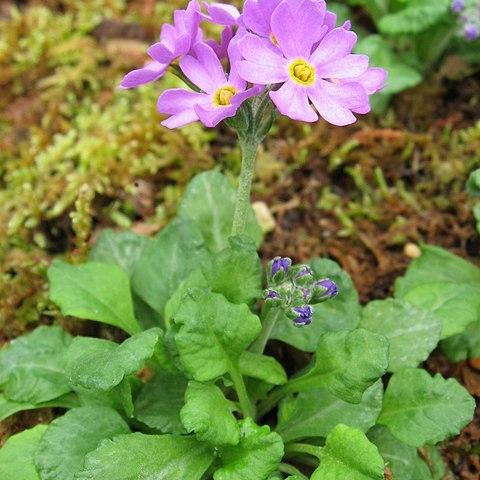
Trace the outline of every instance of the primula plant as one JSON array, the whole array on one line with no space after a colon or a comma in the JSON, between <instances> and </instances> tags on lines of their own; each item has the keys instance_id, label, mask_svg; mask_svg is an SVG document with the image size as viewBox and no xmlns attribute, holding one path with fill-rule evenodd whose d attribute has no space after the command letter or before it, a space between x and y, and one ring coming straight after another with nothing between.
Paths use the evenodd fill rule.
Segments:
<instances>
[{"instance_id":1,"label":"primula plant","mask_svg":"<svg viewBox=\"0 0 480 480\"><path fill-rule=\"evenodd\" d=\"M124 342L70 335L57 326L43 326L14 341L0 353L0 418L25 410L54 406L67 411L47 425L40 425L11 437L0 451L0 479L5 480L210 479L219 480L314 479L385 479L408 480L441 478L444 468L434 444L460 431L472 418L475 401L455 380L430 375L419 367L441 340L447 350L459 345L470 354L465 332L476 319L480 274L474 266L429 246L396 285L395 298L372 302L362 309L351 279L330 259L316 259L301 265L280 255L268 262L265 272L256 250L263 238L250 203L250 188L257 149L279 114L304 123L325 120L337 126L348 125L370 110L369 97L385 85L386 71L369 65L369 57L351 53L357 38L348 21L341 26L322 0L246 0L241 13L231 6L216 3L200 5L192 0L185 10L175 12L173 25L163 25L159 42L150 47L151 62L123 78L120 89L138 87L172 73L183 80L186 88L166 89L158 98L158 111L166 116L164 127L177 128L198 121L211 128L223 121L236 131L244 157L237 192L223 175L214 171L200 174L189 184L175 220L151 239L129 232L102 231L85 264L69 264L57 259L48 270L51 299L65 315L102 322L124 330ZM294 368L264 351L272 338L302 352L303 365ZM220 43L204 38L203 21L223 26Z\"/></svg>"}]
</instances>

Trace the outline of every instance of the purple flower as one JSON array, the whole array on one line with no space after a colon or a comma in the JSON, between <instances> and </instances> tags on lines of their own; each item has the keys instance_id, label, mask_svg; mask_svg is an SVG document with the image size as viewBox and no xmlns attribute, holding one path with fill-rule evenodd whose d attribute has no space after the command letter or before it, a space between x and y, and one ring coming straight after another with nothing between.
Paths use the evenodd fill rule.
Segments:
<instances>
[{"instance_id":1,"label":"purple flower","mask_svg":"<svg viewBox=\"0 0 480 480\"><path fill-rule=\"evenodd\" d=\"M152 82L162 77L166 72L171 63L188 53L194 43L203 39L203 32L198 28L202 19L200 8L197 0L191 0L186 10L177 10L174 14L174 25L164 24L161 31L160 40L149 48L148 52L153 61L148 64L144 67L128 73L121 82L119 89L125 89L132 88Z\"/></svg>"},{"instance_id":2,"label":"purple flower","mask_svg":"<svg viewBox=\"0 0 480 480\"><path fill-rule=\"evenodd\" d=\"M274 300L276 299L281 300L282 298L280 294L275 291L271 289L268 289L268 293L267 294L264 298L264 300Z\"/></svg>"},{"instance_id":3,"label":"purple flower","mask_svg":"<svg viewBox=\"0 0 480 480\"><path fill-rule=\"evenodd\" d=\"M211 47L215 53L218 58L222 60L228 58L228 48L231 41L233 37L233 31L232 27L228 26L223 29L221 36L221 40L219 44L215 40L209 39L204 42Z\"/></svg>"},{"instance_id":4,"label":"purple flower","mask_svg":"<svg viewBox=\"0 0 480 480\"><path fill-rule=\"evenodd\" d=\"M472 24L470 24L465 27L464 31L464 35L467 40L472 41L476 40L480 35L479 29L476 25Z\"/></svg>"},{"instance_id":5,"label":"purple flower","mask_svg":"<svg viewBox=\"0 0 480 480\"><path fill-rule=\"evenodd\" d=\"M335 282L329 279L325 279L316 283L315 286L320 288L316 289L319 290L317 297L321 299L330 299L336 297L338 293L338 288Z\"/></svg>"},{"instance_id":6,"label":"purple flower","mask_svg":"<svg viewBox=\"0 0 480 480\"><path fill-rule=\"evenodd\" d=\"M219 25L230 26L236 26L239 18L240 14L235 6L216 2L208 3L203 1L203 5L208 13L207 15L203 14L202 15L205 19Z\"/></svg>"},{"instance_id":7,"label":"purple flower","mask_svg":"<svg viewBox=\"0 0 480 480\"><path fill-rule=\"evenodd\" d=\"M276 275L282 269L285 275L288 271L291 264L291 259L287 257L275 257L272 262L271 271L271 273L272 277Z\"/></svg>"},{"instance_id":8,"label":"purple flower","mask_svg":"<svg viewBox=\"0 0 480 480\"><path fill-rule=\"evenodd\" d=\"M245 60L238 63L239 74L247 81L257 84L283 84L277 91L270 92L270 97L281 113L293 119L309 122L318 121L318 115L310 105L310 100L320 115L330 123L341 126L353 123L357 120L353 113L363 113L369 108L368 93L363 75L368 75L368 56L350 54L357 38L355 34L343 28L334 28L325 34L325 10L320 7L324 2L285 0L275 10L271 19L272 32L281 51L276 52L266 47L263 41L259 37L249 34L239 41L239 49ZM381 83L369 84L369 91L379 90ZM370 75L370 80L374 77L380 82L380 75ZM321 39L316 48L312 49L319 38Z\"/></svg>"},{"instance_id":9,"label":"purple flower","mask_svg":"<svg viewBox=\"0 0 480 480\"><path fill-rule=\"evenodd\" d=\"M451 11L454 13L458 13L464 9L465 7L465 0L453 0L451 4Z\"/></svg>"},{"instance_id":10,"label":"purple flower","mask_svg":"<svg viewBox=\"0 0 480 480\"><path fill-rule=\"evenodd\" d=\"M283 0L247 0L244 5L242 15L239 23L245 28L251 32L268 41L267 46L278 46L277 42L273 35L271 25L271 20L273 12Z\"/></svg>"},{"instance_id":11,"label":"purple flower","mask_svg":"<svg viewBox=\"0 0 480 480\"><path fill-rule=\"evenodd\" d=\"M182 89L172 89L166 91L159 97L157 107L160 113L171 115L168 119L164 120L161 124L169 128L177 128L199 120L208 127L214 127L223 119L234 116L241 103L253 95L260 93L261 87L246 89L247 85L245 81L239 77L234 67L232 68L228 80L220 61L211 47L204 43L199 42L193 46L193 55L186 55L179 63L181 70L188 79L202 91L198 92L189 91ZM235 43L231 41L229 47L230 64L238 55L235 48Z\"/></svg>"},{"instance_id":12,"label":"purple flower","mask_svg":"<svg viewBox=\"0 0 480 480\"><path fill-rule=\"evenodd\" d=\"M302 325L308 325L311 323L312 313L313 313L312 308L309 304L305 306L292 308L292 310L297 316L293 321L295 325L301 326Z\"/></svg>"},{"instance_id":13,"label":"purple flower","mask_svg":"<svg viewBox=\"0 0 480 480\"><path fill-rule=\"evenodd\" d=\"M295 279L298 279L307 275L312 275L312 271L310 267L306 266L302 269L302 270L295 275Z\"/></svg>"}]
</instances>

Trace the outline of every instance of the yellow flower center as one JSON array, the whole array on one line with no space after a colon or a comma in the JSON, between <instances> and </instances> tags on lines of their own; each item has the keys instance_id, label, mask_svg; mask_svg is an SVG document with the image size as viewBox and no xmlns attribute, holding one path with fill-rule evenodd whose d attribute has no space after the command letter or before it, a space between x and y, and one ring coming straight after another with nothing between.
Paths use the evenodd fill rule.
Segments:
<instances>
[{"instance_id":1,"label":"yellow flower center","mask_svg":"<svg viewBox=\"0 0 480 480\"><path fill-rule=\"evenodd\" d=\"M273 33L272 31L269 36L269 38L273 45L277 46L278 48L279 46L279 44L274 34Z\"/></svg>"},{"instance_id":2,"label":"yellow flower center","mask_svg":"<svg viewBox=\"0 0 480 480\"><path fill-rule=\"evenodd\" d=\"M237 92L237 88L230 86L226 86L219 89L215 92L213 102L215 106L231 106L231 99Z\"/></svg>"},{"instance_id":3,"label":"yellow flower center","mask_svg":"<svg viewBox=\"0 0 480 480\"><path fill-rule=\"evenodd\" d=\"M302 85L312 85L315 80L315 68L303 59L298 59L289 65L289 70L291 78L296 82Z\"/></svg>"}]
</instances>

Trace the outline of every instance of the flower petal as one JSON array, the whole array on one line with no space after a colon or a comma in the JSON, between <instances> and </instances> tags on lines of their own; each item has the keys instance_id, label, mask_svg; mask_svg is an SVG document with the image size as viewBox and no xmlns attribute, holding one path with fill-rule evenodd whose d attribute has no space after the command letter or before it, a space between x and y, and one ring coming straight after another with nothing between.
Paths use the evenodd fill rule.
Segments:
<instances>
[{"instance_id":1,"label":"flower petal","mask_svg":"<svg viewBox=\"0 0 480 480\"><path fill-rule=\"evenodd\" d=\"M169 128L175 128L189 124L198 120L198 116L195 112L194 106L198 103L204 103L209 101L209 97L207 95L182 89L171 89L164 92L160 96L157 103L157 109L159 113L171 115L169 118L160 123Z\"/></svg>"},{"instance_id":2,"label":"flower petal","mask_svg":"<svg viewBox=\"0 0 480 480\"><path fill-rule=\"evenodd\" d=\"M150 83L162 77L165 73L168 67L168 65L163 64L153 61L141 69L137 69L130 72L123 78L118 88L119 89L127 89Z\"/></svg>"},{"instance_id":3,"label":"flower petal","mask_svg":"<svg viewBox=\"0 0 480 480\"><path fill-rule=\"evenodd\" d=\"M273 13L271 22L272 32L285 56L290 59L301 57L308 59L312 50L313 45L317 42L323 33L323 22L326 10L325 3L312 0L304 0L299 3L298 0L284 0Z\"/></svg>"},{"instance_id":4,"label":"flower petal","mask_svg":"<svg viewBox=\"0 0 480 480\"><path fill-rule=\"evenodd\" d=\"M308 122L313 122L318 120L318 116L311 107L308 98L308 92L309 88L298 84L292 81L287 81L279 90L270 92L270 97L280 112L280 113L293 119Z\"/></svg>"},{"instance_id":5,"label":"flower petal","mask_svg":"<svg viewBox=\"0 0 480 480\"><path fill-rule=\"evenodd\" d=\"M270 65L263 65L254 63L247 61L240 61L242 62L237 62L236 67L240 77L249 82L260 85L267 85L277 83L282 83L288 80L289 78L288 70L286 66L281 68L273 67Z\"/></svg>"},{"instance_id":6,"label":"flower petal","mask_svg":"<svg viewBox=\"0 0 480 480\"><path fill-rule=\"evenodd\" d=\"M375 68L369 68L364 74L360 76L355 78L354 81L361 84L365 89L368 95L370 95L386 87L384 84L388 74L383 68L373 67Z\"/></svg>"},{"instance_id":7,"label":"flower petal","mask_svg":"<svg viewBox=\"0 0 480 480\"><path fill-rule=\"evenodd\" d=\"M324 64L319 65L316 69L317 75L323 78L354 78L364 74L367 70L369 61L369 57L366 55L355 55L351 54L341 59Z\"/></svg>"},{"instance_id":8,"label":"flower petal","mask_svg":"<svg viewBox=\"0 0 480 480\"><path fill-rule=\"evenodd\" d=\"M363 109L368 102L368 97L364 88L358 83L334 84L320 79L316 84L309 89L309 96L321 116L328 122L338 126L344 126L355 122L356 118L350 110Z\"/></svg>"},{"instance_id":9,"label":"flower petal","mask_svg":"<svg viewBox=\"0 0 480 480\"><path fill-rule=\"evenodd\" d=\"M206 126L210 128L215 127L219 123L226 118L231 117L235 115L238 107L232 105L223 107L216 107L212 105L195 105L195 111L197 115L199 120Z\"/></svg>"},{"instance_id":10,"label":"flower petal","mask_svg":"<svg viewBox=\"0 0 480 480\"><path fill-rule=\"evenodd\" d=\"M185 75L196 85L202 90L207 93L213 93L221 86L227 84L226 76L220 61L211 47L204 43L196 43L193 48L194 57L190 55L186 56L180 60L179 65Z\"/></svg>"},{"instance_id":11,"label":"flower petal","mask_svg":"<svg viewBox=\"0 0 480 480\"><path fill-rule=\"evenodd\" d=\"M209 15L203 15L203 17L212 22L219 25L228 26L236 26L240 14L238 10L235 6L216 2L209 4L207 2L202 2Z\"/></svg>"},{"instance_id":12,"label":"flower petal","mask_svg":"<svg viewBox=\"0 0 480 480\"><path fill-rule=\"evenodd\" d=\"M335 28L326 35L312 54L309 61L316 67L328 63L339 60L350 54L353 47L357 39L356 33L341 28Z\"/></svg>"},{"instance_id":13,"label":"flower petal","mask_svg":"<svg viewBox=\"0 0 480 480\"><path fill-rule=\"evenodd\" d=\"M270 17L265 17L261 9L257 0L246 0L243 9L242 20L241 20L244 27L253 32L264 37L268 37L270 33Z\"/></svg>"}]
</instances>

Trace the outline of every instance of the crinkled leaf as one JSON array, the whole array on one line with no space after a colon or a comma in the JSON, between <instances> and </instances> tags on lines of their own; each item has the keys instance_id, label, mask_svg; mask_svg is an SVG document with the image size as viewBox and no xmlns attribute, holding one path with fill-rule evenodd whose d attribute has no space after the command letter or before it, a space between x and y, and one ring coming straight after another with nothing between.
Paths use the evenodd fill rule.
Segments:
<instances>
[{"instance_id":1,"label":"crinkled leaf","mask_svg":"<svg viewBox=\"0 0 480 480\"><path fill-rule=\"evenodd\" d=\"M441 20L449 12L450 0L411 0L405 3L405 7L395 12L384 16L380 21L378 25L381 32L386 35L409 35L422 32Z\"/></svg>"},{"instance_id":2,"label":"crinkled leaf","mask_svg":"<svg viewBox=\"0 0 480 480\"><path fill-rule=\"evenodd\" d=\"M388 299L370 302L363 310L360 326L368 330L382 335L388 339L390 345L388 371L394 372L404 367L415 367L427 358L436 346L440 337L440 322L430 310L412 305L405 300L395 299Z\"/></svg>"},{"instance_id":3,"label":"crinkled leaf","mask_svg":"<svg viewBox=\"0 0 480 480\"><path fill-rule=\"evenodd\" d=\"M276 470L283 456L284 450L282 439L277 433L271 432L269 427L265 425L261 427L255 424L251 418L248 418L239 422L240 428L240 443L235 446L229 446L220 448L221 467L215 471L213 476L214 480L264 480L271 473Z\"/></svg>"},{"instance_id":4,"label":"crinkled leaf","mask_svg":"<svg viewBox=\"0 0 480 480\"><path fill-rule=\"evenodd\" d=\"M216 446L227 445L238 445L240 438L240 430L236 419L232 413L235 409L234 403L226 399L222 391L216 386L212 384L203 384L191 380L185 393L185 404L180 412L180 416L183 424L188 432L194 432L197 438L203 441L207 441Z\"/></svg>"},{"instance_id":5,"label":"crinkled leaf","mask_svg":"<svg viewBox=\"0 0 480 480\"><path fill-rule=\"evenodd\" d=\"M47 429L47 425L39 424L33 428L24 431L10 437L0 450L0 478L3 480L40 480L40 477L35 467L34 460L35 452L42 437Z\"/></svg>"},{"instance_id":6,"label":"crinkled leaf","mask_svg":"<svg viewBox=\"0 0 480 480\"><path fill-rule=\"evenodd\" d=\"M90 259L95 262L108 263L116 264L130 277L132 274L136 264L139 260L143 251L149 242L149 239L130 231L116 232L110 229L103 229L96 241L94 247L90 250L89 255Z\"/></svg>"},{"instance_id":7,"label":"crinkled leaf","mask_svg":"<svg viewBox=\"0 0 480 480\"><path fill-rule=\"evenodd\" d=\"M64 315L69 315L84 319L93 320L119 327L131 335L140 331L141 329L135 318L133 308L129 279L126 273L117 265L91 262L80 265L71 265L56 259L48 270L48 276L50 284L50 299L58 305Z\"/></svg>"},{"instance_id":8,"label":"crinkled leaf","mask_svg":"<svg viewBox=\"0 0 480 480\"><path fill-rule=\"evenodd\" d=\"M57 398L44 402L37 403L19 402L7 399L2 395L0 395L0 421L1 421L10 416L21 411L46 408L64 408L68 409L80 406L79 400L76 394L71 392Z\"/></svg>"},{"instance_id":9,"label":"crinkled leaf","mask_svg":"<svg viewBox=\"0 0 480 480\"><path fill-rule=\"evenodd\" d=\"M110 440L105 440L98 448L87 455L83 470L76 474L75 480L100 480L104 479L127 480L167 479L172 480L201 480L215 457L212 447L208 443L200 442L193 436L159 435L147 435L139 433L124 435L119 435Z\"/></svg>"},{"instance_id":10,"label":"crinkled leaf","mask_svg":"<svg viewBox=\"0 0 480 480\"><path fill-rule=\"evenodd\" d=\"M364 433L360 431L342 424L339 424L330 432L327 438L325 447L321 450L320 465L313 473L310 480L337 480L341 479L356 480L384 480L384 462L375 445L368 440Z\"/></svg>"},{"instance_id":11,"label":"crinkled leaf","mask_svg":"<svg viewBox=\"0 0 480 480\"><path fill-rule=\"evenodd\" d=\"M314 360L310 369L304 374L291 380L285 387L289 392L297 392L324 387L339 398L351 403L360 403L364 392L385 373L388 365L388 342L384 337L363 329L357 329L352 331L332 332L324 334L320 340Z\"/></svg>"},{"instance_id":12,"label":"crinkled leaf","mask_svg":"<svg viewBox=\"0 0 480 480\"><path fill-rule=\"evenodd\" d=\"M72 480L76 472L81 471L86 453L97 448L103 439L111 438L118 434L131 432L129 427L117 412L107 407L91 406L71 410L51 423L41 440L35 455L35 464L40 473L42 480Z\"/></svg>"},{"instance_id":13,"label":"crinkled leaf","mask_svg":"<svg viewBox=\"0 0 480 480\"><path fill-rule=\"evenodd\" d=\"M441 338L444 339L454 335L462 333L469 324L480 320L480 269L466 261L441 248L421 245L422 254L412 262L404 277L397 279L395 286L395 296L406 300L416 305L432 310L440 320L442 324Z\"/></svg>"},{"instance_id":14,"label":"crinkled leaf","mask_svg":"<svg viewBox=\"0 0 480 480\"><path fill-rule=\"evenodd\" d=\"M467 326L465 330L460 334L451 337L441 342L440 346L442 350L448 357L451 362L456 362L468 358L475 358L480 356L480 320Z\"/></svg>"},{"instance_id":15,"label":"crinkled leaf","mask_svg":"<svg viewBox=\"0 0 480 480\"><path fill-rule=\"evenodd\" d=\"M327 389L317 389L299 393L297 397L287 399L280 404L279 421L276 430L282 437L285 443L308 437L326 437L337 424L342 423L366 432L374 425L382 408L383 388L381 380L379 380L365 391L359 404L348 403L334 396Z\"/></svg>"},{"instance_id":16,"label":"crinkled leaf","mask_svg":"<svg viewBox=\"0 0 480 480\"><path fill-rule=\"evenodd\" d=\"M240 369L242 374L248 377L255 378L274 385L281 385L287 382L287 375L281 364L273 357L245 351L241 354L240 361Z\"/></svg>"},{"instance_id":17,"label":"crinkled leaf","mask_svg":"<svg viewBox=\"0 0 480 480\"><path fill-rule=\"evenodd\" d=\"M223 295L197 289L188 291L174 319L178 329L174 337L181 361L186 370L192 374L196 381L210 381L228 372L232 363L237 361L241 354L252 342L260 332L261 326L259 318L251 313L247 305L235 305L227 301Z\"/></svg>"},{"instance_id":18,"label":"crinkled leaf","mask_svg":"<svg viewBox=\"0 0 480 480\"><path fill-rule=\"evenodd\" d=\"M458 433L472 418L475 405L475 401L461 385L454 379L445 380L439 373L432 378L427 372L421 369L406 368L394 374L391 378L384 397L384 404L378 422L388 427L393 436L405 443L412 446L421 447L425 444L433 444Z\"/></svg>"},{"instance_id":19,"label":"crinkled leaf","mask_svg":"<svg viewBox=\"0 0 480 480\"><path fill-rule=\"evenodd\" d=\"M141 297L144 301L163 316L166 303L180 284L189 274L195 270L208 255L201 232L195 223L187 220L176 220L163 229L146 247L137 263L132 276L132 287L136 294Z\"/></svg>"},{"instance_id":20,"label":"crinkled leaf","mask_svg":"<svg viewBox=\"0 0 480 480\"><path fill-rule=\"evenodd\" d=\"M74 385L80 385L85 388L94 389L109 390L121 383L125 376L136 373L141 369L147 360L153 356L156 344L163 336L163 332L158 327L139 333L127 339L121 345L103 339L84 337L75 337L66 355L65 369L70 382Z\"/></svg>"},{"instance_id":21,"label":"crinkled leaf","mask_svg":"<svg viewBox=\"0 0 480 480\"><path fill-rule=\"evenodd\" d=\"M233 216L235 205L236 192L225 176L218 172L210 171L196 176L188 185L180 205L178 214L180 218L189 219L195 222L201 230L208 248L212 252L218 252L228 246L228 238L231 233ZM262 235L252 207L248 206L246 233L259 247L262 240Z\"/></svg>"},{"instance_id":22,"label":"crinkled leaf","mask_svg":"<svg viewBox=\"0 0 480 480\"><path fill-rule=\"evenodd\" d=\"M395 296L399 297L403 297L409 292L420 286L422 286L431 282L462 283L480 288L480 269L474 265L467 261L442 248L428 245L421 245L421 255L412 261L404 277L398 278L395 283Z\"/></svg>"},{"instance_id":23,"label":"crinkled leaf","mask_svg":"<svg viewBox=\"0 0 480 480\"><path fill-rule=\"evenodd\" d=\"M44 402L61 396L71 391L63 367L63 357L71 341L72 337L61 328L54 326L41 326L28 334L17 338L11 342L8 348L0 350L0 385L6 398L18 402L34 404Z\"/></svg>"},{"instance_id":24,"label":"crinkled leaf","mask_svg":"<svg viewBox=\"0 0 480 480\"><path fill-rule=\"evenodd\" d=\"M192 272L189 276L182 281L168 301L165 307L165 321L166 325L170 326L172 320L182 303L182 298L189 289L196 288L207 288L208 284L201 268L198 268Z\"/></svg>"},{"instance_id":25,"label":"crinkled leaf","mask_svg":"<svg viewBox=\"0 0 480 480\"><path fill-rule=\"evenodd\" d=\"M283 316L278 319L272 332L270 338L280 340L303 351L314 352L322 335L327 332L346 330L352 330L359 325L361 309L358 294L350 277L340 267L336 262L326 259L316 259L309 263L317 279L318 278L329 278L336 282L339 292L338 296L331 300L314 306L312 322L308 327L302 328L295 327L292 321Z\"/></svg>"},{"instance_id":26,"label":"crinkled leaf","mask_svg":"<svg viewBox=\"0 0 480 480\"><path fill-rule=\"evenodd\" d=\"M247 237L243 236L229 237L229 247L226 248L214 255L211 261L205 262L203 266L203 272L210 288L215 292L223 294L230 302L237 304L251 304L262 295L263 271L262 265L256 250L255 244Z\"/></svg>"},{"instance_id":27,"label":"crinkled leaf","mask_svg":"<svg viewBox=\"0 0 480 480\"><path fill-rule=\"evenodd\" d=\"M168 433L181 434L185 433L185 429L182 424L180 417L180 411L184 404L184 397L188 382L187 378L182 373L168 372L159 372L146 384L136 399L134 407L134 417L148 426L162 433Z\"/></svg>"},{"instance_id":28,"label":"crinkled leaf","mask_svg":"<svg viewBox=\"0 0 480 480\"><path fill-rule=\"evenodd\" d=\"M414 480L413 476L415 459L418 456L416 448L409 446L393 437L388 429L382 425L377 425L368 432L367 436L370 441L375 444L388 467L393 473L395 480Z\"/></svg>"}]
</instances>

